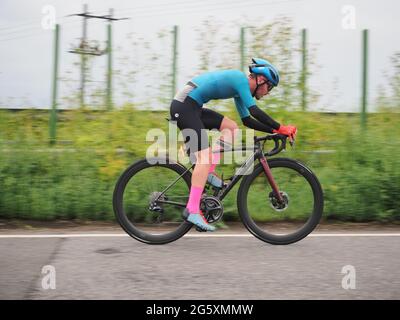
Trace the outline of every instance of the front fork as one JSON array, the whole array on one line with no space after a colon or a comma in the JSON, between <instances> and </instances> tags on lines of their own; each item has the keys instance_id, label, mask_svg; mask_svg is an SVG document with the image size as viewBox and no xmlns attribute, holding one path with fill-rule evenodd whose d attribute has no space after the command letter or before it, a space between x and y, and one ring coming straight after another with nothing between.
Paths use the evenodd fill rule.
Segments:
<instances>
[{"instance_id":1,"label":"front fork","mask_svg":"<svg viewBox=\"0 0 400 320\"><path fill-rule=\"evenodd\" d=\"M263 167L265 175L266 175L267 179L275 194L276 195L279 202L282 203L284 200L280 192L277 184L273 176L270 168L267 162L267 160L264 154L261 154L260 161Z\"/></svg>"}]
</instances>

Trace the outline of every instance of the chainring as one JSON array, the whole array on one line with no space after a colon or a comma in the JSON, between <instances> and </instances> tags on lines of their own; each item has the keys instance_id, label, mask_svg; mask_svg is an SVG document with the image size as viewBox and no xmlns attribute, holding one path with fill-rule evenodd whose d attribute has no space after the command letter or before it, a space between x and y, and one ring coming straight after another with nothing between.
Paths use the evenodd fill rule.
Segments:
<instances>
[{"instance_id":1,"label":"chainring","mask_svg":"<svg viewBox=\"0 0 400 320\"><path fill-rule=\"evenodd\" d=\"M223 215L223 206L220 200L217 198L213 196L206 196L201 199L201 201L200 208L204 215L207 220L208 223L212 223L217 221L221 219Z\"/></svg>"}]
</instances>

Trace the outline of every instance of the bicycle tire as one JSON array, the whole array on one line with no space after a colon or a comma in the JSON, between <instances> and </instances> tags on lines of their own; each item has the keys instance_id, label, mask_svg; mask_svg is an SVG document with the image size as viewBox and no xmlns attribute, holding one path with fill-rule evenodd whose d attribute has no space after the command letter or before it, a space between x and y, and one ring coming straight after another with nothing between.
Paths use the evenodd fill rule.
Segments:
<instances>
[{"instance_id":1,"label":"bicycle tire","mask_svg":"<svg viewBox=\"0 0 400 320\"><path fill-rule=\"evenodd\" d=\"M175 231L162 235L154 235L146 233L133 225L125 214L123 206L123 194L127 184L132 177L138 172L150 167L157 166L161 166L166 167L176 172L181 175L187 170L183 165L176 163L171 163L170 159L159 158L153 158L148 161L145 159L137 161L124 171L119 178L116 184L113 195L113 208L116 219L125 232L135 239L147 244L165 244L177 240L189 231L193 225L189 222L183 221ZM182 176L188 187L188 194L191 186L191 172L188 172Z\"/></svg>"},{"instance_id":2,"label":"bicycle tire","mask_svg":"<svg viewBox=\"0 0 400 320\"><path fill-rule=\"evenodd\" d=\"M259 239L265 242L276 245L287 245L299 241L304 238L313 231L318 224L322 216L323 210L323 191L320 183L315 175L307 166L296 160L285 158L276 158L267 160L271 169L281 167L289 168L295 170L307 180L311 187L314 199L313 211L307 221L302 228L293 233L285 235L276 235L268 233L258 227L251 217L247 207L247 195L251 184L254 180L263 170L263 168L261 164L256 165L253 172L242 180L237 196L237 202L239 215L243 223L250 233Z\"/></svg>"}]
</instances>

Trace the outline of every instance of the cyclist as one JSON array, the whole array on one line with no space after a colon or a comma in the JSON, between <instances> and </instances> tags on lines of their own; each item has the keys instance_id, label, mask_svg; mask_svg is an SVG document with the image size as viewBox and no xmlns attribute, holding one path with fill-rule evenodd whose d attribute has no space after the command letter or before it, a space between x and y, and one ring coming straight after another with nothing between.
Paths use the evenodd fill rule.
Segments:
<instances>
[{"instance_id":1,"label":"cyclist","mask_svg":"<svg viewBox=\"0 0 400 320\"><path fill-rule=\"evenodd\" d=\"M293 140L297 132L297 127L281 125L256 106L254 98L258 100L269 93L279 82L279 74L277 69L266 59L253 58L249 68L249 76L238 70L225 70L209 72L197 76L187 83L182 90L177 93L171 104L170 110L171 120L175 121L185 139L185 145L192 161L195 165L192 176L190 193L188 203L182 214L185 219L205 231L214 231L215 227L209 224L200 210L200 201L206 181L215 187L223 187L223 182L215 173L215 168L220 159L220 153L212 153L210 149L206 130L216 129L222 132L217 144L212 150L219 150L231 144L238 129L236 122L211 109L203 108L203 104L211 100L233 98L238 112L244 125L255 130L271 133L278 133L286 135ZM197 135L193 138L193 132Z\"/></svg>"}]
</instances>

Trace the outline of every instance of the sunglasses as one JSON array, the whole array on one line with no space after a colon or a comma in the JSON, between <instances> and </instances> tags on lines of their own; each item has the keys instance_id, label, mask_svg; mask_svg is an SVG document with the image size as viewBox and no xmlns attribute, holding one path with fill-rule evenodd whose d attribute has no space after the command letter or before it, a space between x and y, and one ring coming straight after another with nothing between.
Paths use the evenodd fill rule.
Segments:
<instances>
[{"instance_id":1,"label":"sunglasses","mask_svg":"<svg viewBox=\"0 0 400 320\"><path fill-rule=\"evenodd\" d=\"M267 80L265 81L258 86L261 86L265 84L267 84L268 92L270 92L274 87L274 85L269 81Z\"/></svg>"}]
</instances>

